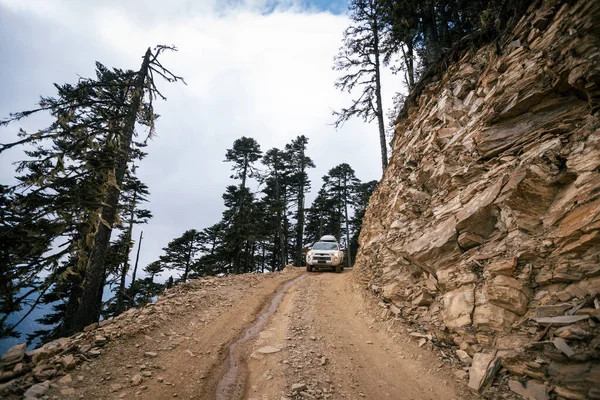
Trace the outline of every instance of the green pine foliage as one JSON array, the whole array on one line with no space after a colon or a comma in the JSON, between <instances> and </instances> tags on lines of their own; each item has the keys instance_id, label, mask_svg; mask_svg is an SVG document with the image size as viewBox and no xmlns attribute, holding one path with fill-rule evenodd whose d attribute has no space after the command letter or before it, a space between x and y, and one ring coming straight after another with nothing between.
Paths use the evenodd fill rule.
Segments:
<instances>
[{"instance_id":1,"label":"green pine foliage","mask_svg":"<svg viewBox=\"0 0 600 400\"><path fill-rule=\"evenodd\" d=\"M41 97L38 108L13 114L7 119L0 121L0 126L6 126L38 112L47 112L54 120L48 127L34 132L19 131L18 141L0 144L0 153L21 146L24 157L17 165L17 185L1 186L1 213L0 233L2 241L2 276L9 278L0 287L0 337L13 335L21 322L40 304L52 304L53 311L42 318L41 322L55 326L44 332L37 332L45 339L70 334L97 320L102 310L102 292L110 275L122 273L130 247L131 235L119 236L112 247L109 242L112 229L127 221L131 224L146 222L151 216L149 212L131 205L142 201L147 194L142 183L134 180L133 163L143 158L142 143L136 142L136 126L145 126L153 135L155 118L152 105L155 97L162 97L154 83L154 73L171 82L182 80L163 67L158 60L159 53L172 48L159 46L153 51L148 48L141 71L110 69L97 62L95 78L82 78L75 84L55 85L57 93L54 97ZM137 188L137 201L120 194L128 192L128 173ZM6 322L13 313L21 313L20 321L10 324Z\"/></svg>"}]
</instances>

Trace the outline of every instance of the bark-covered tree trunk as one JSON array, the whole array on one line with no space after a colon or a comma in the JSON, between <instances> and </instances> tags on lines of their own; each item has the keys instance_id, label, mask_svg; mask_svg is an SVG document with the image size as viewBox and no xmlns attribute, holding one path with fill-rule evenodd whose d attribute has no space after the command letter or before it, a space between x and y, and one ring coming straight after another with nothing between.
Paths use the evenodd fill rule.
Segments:
<instances>
[{"instance_id":1,"label":"bark-covered tree trunk","mask_svg":"<svg viewBox=\"0 0 600 400\"><path fill-rule=\"evenodd\" d=\"M298 204L297 221L296 245L295 258L295 266L301 266L302 254L302 250L304 226L304 198L305 182L304 178L305 170L304 153L304 149L301 152L301 178L297 200Z\"/></svg>"},{"instance_id":2,"label":"bark-covered tree trunk","mask_svg":"<svg viewBox=\"0 0 600 400\"><path fill-rule=\"evenodd\" d=\"M346 236L346 247L348 254L348 267L352 267L352 258L350 242L349 226L348 211L347 201L348 197L347 182L346 178L344 178L344 208L345 214Z\"/></svg>"},{"instance_id":3,"label":"bark-covered tree trunk","mask_svg":"<svg viewBox=\"0 0 600 400\"><path fill-rule=\"evenodd\" d=\"M182 283L186 283L191 263L192 254L193 242L190 242L188 250L188 254L187 254L185 267L183 276L182 277Z\"/></svg>"},{"instance_id":4,"label":"bark-covered tree trunk","mask_svg":"<svg viewBox=\"0 0 600 400\"><path fill-rule=\"evenodd\" d=\"M122 312L124 307L126 276L129 269L129 256L131 249L132 237L132 233L134 221L135 211L137 196L137 190L134 190L132 204L131 203L129 225L127 235L127 240L126 247L124 255L123 266L121 271L120 282L117 299L116 309L116 313Z\"/></svg>"},{"instance_id":5,"label":"bark-covered tree trunk","mask_svg":"<svg viewBox=\"0 0 600 400\"><path fill-rule=\"evenodd\" d=\"M375 85L377 109L375 111L377 118L379 134L381 153L382 170L384 173L388 163L387 148L385 133L385 126L383 114L382 96L381 87L380 59L379 42L379 30L377 20L374 19L372 27L373 27L374 48L375 62Z\"/></svg>"},{"instance_id":6,"label":"bark-covered tree trunk","mask_svg":"<svg viewBox=\"0 0 600 400\"><path fill-rule=\"evenodd\" d=\"M138 248L136 256L136 259L132 275L132 281L129 290L131 299L133 299L135 295L135 289L136 275L138 266L141 247L143 236L143 231L141 231L139 240L138 244Z\"/></svg>"},{"instance_id":7,"label":"bark-covered tree trunk","mask_svg":"<svg viewBox=\"0 0 600 400\"><path fill-rule=\"evenodd\" d=\"M412 42L408 42L404 44L406 45L406 51L403 44L401 47L407 74L407 85L410 92L414 88L415 84L414 58L414 47Z\"/></svg>"},{"instance_id":8,"label":"bark-covered tree trunk","mask_svg":"<svg viewBox=\"0 0 600 400\"><path fill-rule=\"evenodd\" d=\"M69 328L70 332L82 331L85 326L98 321L101 309L101 302L98 298L98 294L105 285L105 260L113 225L116 218L121 186L126 172L131 150L131 145L138 113L141 105L144 92L144 84L148 75L151 53L150 47L145 55L140 69L136 76L131 101L120 139L119 153L114 172L114 181L108 187L104 205L102 209L101 218L94 240L94 247L89 260L83 284L81 300L77 313L72 320L72 324Z\"/></svg>"},{"instance_id":9,"label":"bark-covered tree trunk","mask_svg":"<svg viewBox=\"0 0 600 400\"><path fill-rule=\"evenodd\" d=\"M283 220L280 187L279 175L276 172L275 179L275 189L276 201L278 206L277 211L277 216L278 220L277 225L277 233L279 244L280 261L278 263L275 267L277 270L283 267L281 266L286 263L285 254L285 247L283 231Z\"/></svg>"}]
</instances>

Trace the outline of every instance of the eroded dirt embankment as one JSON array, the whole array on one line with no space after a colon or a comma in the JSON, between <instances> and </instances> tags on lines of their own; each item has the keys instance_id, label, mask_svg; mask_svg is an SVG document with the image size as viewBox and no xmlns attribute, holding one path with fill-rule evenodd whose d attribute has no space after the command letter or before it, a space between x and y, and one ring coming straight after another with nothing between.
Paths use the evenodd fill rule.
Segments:
<instances>
[{"instance_id":1,"label":"eroded dirt embankment","mask_svg":"<svg viewBox=\"0 0 600 400\"><path fill-rule=\"evenodd\" d=\"M374 301L363 298L360 291L352 286L351 272L306 274L303 270L289 268L280 273L264 275L243 275L194 281L161 297L156 304L140 309L63 341L61 350L42 359L36 359L35 373L25 376L38 384L47 377L50 388L44 393L51 398L128 399L215 399L233 362L241 398L266 400L299 399L470 399L451 371L426 347L420 348L407 331L387 329L372 316L381 310ZM230 352L237 354L232 360L227 357L234 342L238 347ZM74 358L68 368L64 365L65 357ZM52 369L53 376L40 377ZM32 363L30 354L22 361Z\"/></svg>"}]
</instances>

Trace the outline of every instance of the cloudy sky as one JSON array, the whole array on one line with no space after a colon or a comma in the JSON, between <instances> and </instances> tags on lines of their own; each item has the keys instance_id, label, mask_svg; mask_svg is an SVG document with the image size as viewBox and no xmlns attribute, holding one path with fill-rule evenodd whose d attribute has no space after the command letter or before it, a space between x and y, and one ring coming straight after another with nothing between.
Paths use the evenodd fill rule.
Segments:
<instances>
[{"instance_id":1,"label":"cloudy sky","mask_svg":"<svg viewBox=\"0 0 600 400\"><path fill-rule=\"evenodd\" d=\"M192 228L201 229L219 221L223 208L221 195L230 181L229 164L223 162L226 150L240 136L255 137L264 152L273 147L282 147L297 135L304 134L310 138L308 152L318 167L309 173L313 184L311 200L321 184L321 176L338 163L348 162L363 182L381 177L376 125L353 120L337 131L332 125L331 111L348 104L350 97L333 89L336 72L331 70L332 60L340 45L343 31L349 24L344 0L223 1L219 0L102 0L0 0L0 119L12 112L33 108L40 95L54 95L53 83L75 82L78 76L92 76L95 60L112 67L138 69L146 48L158 44L175 44L180 52L163 55L162 64L185 79L188 85L157 83L169 101L156 103L156 110L161 116L157 125L157 135L148 147L149 156L140 164L139 177L149 186L151 193L149 206L155 216L144 229L140 268L156 259L169 240ZM41 115L0 130L0 143L9 140L20 127L31 130L45 126L49 120ZM21 149L0 155L0 183L10 183L14 174L10 163L22 157ZM384 84L384 107L390 106L393 92L401 90L401 80L386 73Z\"/></svg>"}]
</instances>

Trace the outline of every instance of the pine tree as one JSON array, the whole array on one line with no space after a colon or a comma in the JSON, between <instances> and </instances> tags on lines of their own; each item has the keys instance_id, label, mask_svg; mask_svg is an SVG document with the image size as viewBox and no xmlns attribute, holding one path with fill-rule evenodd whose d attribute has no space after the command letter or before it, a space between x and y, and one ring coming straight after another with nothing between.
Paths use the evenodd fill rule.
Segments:
<instances>
[{"instance_id":1,"label":"pine tree","mask_svg":"<svg viewBox=\"0 0 600 400\"><path fill-rule=\"evenodd\" d=\"M234 142L232 149L227 149L225 162L231 162L234 173L230 178L237 179L241 179L239 190L228 187L226 192L223 196L226 202L226 206L233 210L233 214L229 213L228 217L229 221L227 238L228 248L233 257L232 263L234 273L247 272L249 265L249 239L252 226L248 218L251 213L251 209L253 202L253 197L247 188L246 182L248 178L258 177L258 171L253 164L260 159L262 154L259 144L252 138L242 137Z\"/></svg>"},{"instance_id":2,"label":"pine tree","mask_svg":"<svg viewBox=\"0 0 600 400\"><path fill-rule=\"evenodd\" d=\"M165 267L163 263L159 260L158 260L149 264L144 268L144 272L148 275L149 275L150 281L154 282L154 277L164 271Z\"/></svg>"},{"instance_id":3,"label":"pine tree","mask_svg":"<svg viewBox=\"0 0 600 400\"><path fill-rule=\"evenodd\" d=\"M235 141L232 148L227 150L225 162L233 162L232 169L235 173L230 177L233 179L241 179L240 188L246 188L246 182L247 178L252 178L258 176L258 170L253 165L254 162L258 161L261 157L260 145L252 138L242 137Z\"/></svg>"},{"instance_id":4,"label":"pine tree","mask_svg":"<svg viewBox=\"0 0 600 400\"><path fill-rule=\"evenodd\" d=\"M266 153L261 162L268 168L268 173L262 179L266 185L262 192L265 194L264 204L268 214L274 214L274 218L270 218L268 223L262 225L265 230L273 229L273 245L274 261L272 264L272 268L282 268L287 264L286 242L287 238L284 234L284 219L287 218L286 213L287 205L285 204L283 195L291 169L289 158L289 154L274 147Z\"/></svg>"},{"instance_id":5,"label":"pine tree","mask_svg":"<svg viewBox=\"0 0 600 400\"><path fill-rule=\"evenodd\" d=\"M310 242L314 242L320 239L323 235L330 234L336 234L340 225L337 221L338 217L337 208L337 203L335 199L329 196L324 185L320 189L315 199L307 211L307 220L305 234L306 239Z\"/></svg>"},{"instance_id":6,"label":"pine tree","mask_svg":"<svg viewBox=\"0 0 600 400\"><path fill-rule=\"evenodd\" d=\"M46 275L46 279L38 285L28 287L28 292L37 294L29 312L40 303L60 303L53 306L55 313L45 317L43 322L57 325L52 335L64 334L69 317L76 313L81 294L81 285L99 221L97 210L102 207L104 189L117 148L113 126L121 109L104 104L123 95L122 84L128 80L130 75L128 71L110 70L98 63L96 79L81 80L77 85L56 86L58 94L55 98L41 98L40 109L15 114L1 124L7 124L41 110L49 110L56 120L47 128L34 133L19 132L21 139L12 143L2 145L1 151L20 145L28 145L29 149L24 152L28 158L19 162L17 169L19 183L11 189L18 196L11 206L21 215L11 230L18 232L36 221L52 222L55 230L47 231L42 246L30 246L28 250L36 262L28 265L28 269L38 275ZM55 251L54 246L59 243L61 251Z\"/></svg>"},{"instance_id":7,"label":"pine tree","mask_svg":"<svg viewBox=\"0 0 600 400\"><path fill-rule=\"evenodd\" d=\"M126 229L125 242L125 248L119 261L120 268L118 272L119 282L116 299L116 314L125 310L126 290L125 286L127 274L130 268L129 261L131 249L134 243L132 238L133 228L135 224L145 224L153 217L149 210L139 208L139 204L148 201L147 197L149 194L148 187L132 174L127 174L122 189L122 196L121 201L123 205L122 207L125 214L120 220L126 220L128 225Z\"/></svg>"},{"instance_id":8,"label":"pine tree","mask_svg":"<svg viewBox=\"0 0 600 400\"><path fill-rule=\"evenodd\" d=\"M308 168L316 167L310 157L306 156L306 147L308 143L308 139L303 135L296 137L290 144L286 145L286 150L289 155L292 171L290 176L291 182L291 186L295 191L297 196L296 231L295 242L294 261L296 266L300 266L302 262L302 254L304 234L305 216L305 194L310 188L310 181L306 172Z\"/></svg>"},{"instance_id":9,"label":"pine tree","mask_svg":"<svg viewBox=\"0 0 600 400\"><path fill-rule=\"evenodd\" d=\"M152 99L162 96L154 84L154 73L172 82L182 80L162 67L157 58L167 47L159 46L154 53L149 49L139 72L111 70L98 63L96 79L82 79L75 85L56 86L58 93L57 98L41 98L39 109L13 114L8 120L0 121L2 126L40 111L48 111L57 119L50 127L33 133L20 132L20 139L12 143L0 145L0 152L19 145L35 146L25 153L31 158L20 163L17 172L24 172L16 189L21 191L20 206L29 211L17 224L24 227L33 219L46 218L62 226L50 238L48 247L35 256L40 260L35 267L39 272L46 271L48 278L36 288L40 295L34 304L40 303L49 287L70 295L62 313L66 316L60 323L59 330L64 334L72 333L97 320L101 311L102 293L107 275L106 260L112 228L116 220L121 186L129 163L137 157L133 140L136 123L148 125L152 135L155 117L152 111ZM55 245L55 240L67 240L62 250L50 260L42 257Z\"/></svg>"},{"instance_id":10,"label":"pine tree","mask_svg":"<svg viewBox=\"0 0 600 400\"><path fill-rule=\"evenodd\" d=\"M382 171L385 171L388 162L387 155L387 148L381 87L381 71L383 64L382 31L383 27L381 6L378 0L351 0L349 6L349 12L352 25L345 30L342 47L334 60L334 70L346 73L336 81L335 86L339 90L351 93L355 88L360 88L361 92L348 108L332 112L336 117L335 126L339 127L354 116L359 117L368 122L377 119L381 154Z\"/></svg>"},{"instance_id":11,"label":"pine tree","mask_svg":"<svg viewBox=\"0 0 600 400\"><path fill-rule=\"evenodd\" d=\"M148 125L152 133L156 117L153 112L152 103L153 98L159 96L164 98L157 89L154 82L154 73L158 74L169 82L174 82L183 80L163 67L158 60L159 54L170 47L158 46L154 54L149 47L144 57L141 68L132 78L130 100L126 102L127 113L121 118L121 129L119 133L119 147L118 156L115 161L114 168L107 181L108 185L101 214L101 222L94 237L94 246L87 265L82 290L81 300L76 314L73 319L72 329L76 331L81 329L90 323L97 321L100 313L101 301L101 294L104 286L105 272L104 264L109 243L110 236L115 219L120 194L120 190L131 154L132 141L134 137L136 123L142 122ZM149 100L146 107L143 100L147 96Z\"/></svg>"},{"instance_id":12,"label":"pine tree","mask_svg":"<svg viewBox=\"0 0 600 400\"><path fill-rule=\"evenodd\" d=\"M170 241L167 247L163 248L165 254L160 257L160 262L166 269L176 269L184 272L183 273L180 280L185 283L193 266L197 261L197 256L202 247L202 235L194 228L183 233L183 235Z\"/></svg>"},{"instance_id":13,"label":"pine tree","mask_svg":"<svg viewBox=\"0 0 600 400\"><path fill-rule=\"evenodd\" d=\"M327 176L323 177L324 185L329 196L335 201L337 210L336 222L340 224L337 227L337 237L341 242L342 234L345 234L345 243L348 253L348 266L352 266L352 255L350 247L350 235L348 211L348 206L354 204L354 194L357 186L360 182L355 176L355 172L348 164L343 163L330 170ZM345 226L342 226L343 222Z\"/></svg>"}]
</instances>

